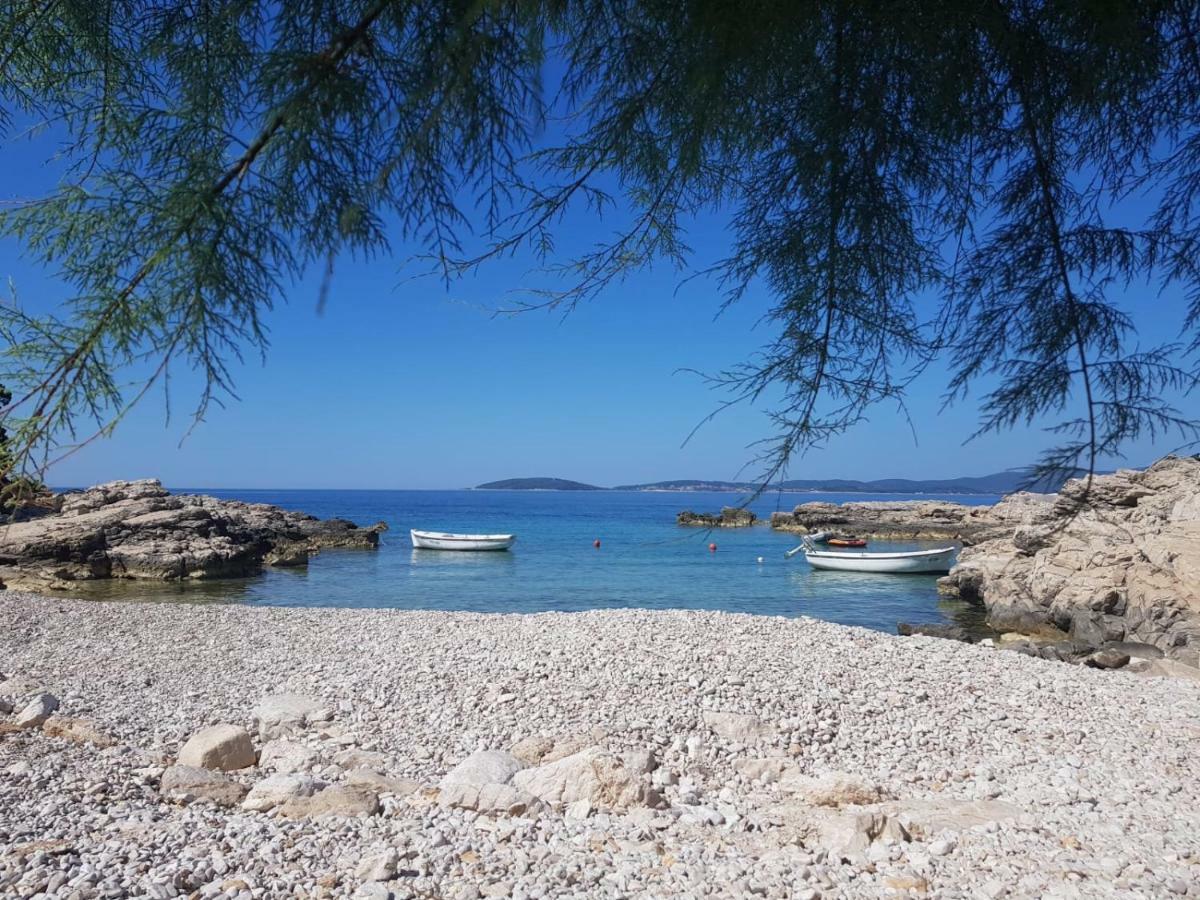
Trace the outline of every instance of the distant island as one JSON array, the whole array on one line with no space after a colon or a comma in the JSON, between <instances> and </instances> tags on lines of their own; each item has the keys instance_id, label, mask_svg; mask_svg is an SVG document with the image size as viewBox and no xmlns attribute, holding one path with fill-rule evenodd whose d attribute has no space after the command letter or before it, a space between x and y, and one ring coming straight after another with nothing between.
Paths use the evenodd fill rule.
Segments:
<instances>
[{"instance_id":1,"label":"distant island","mask_svg":"<svg viewBox=\"0 0 1200 900\"><path fill-rule=\"evenodd\" d=\"M542 477L535 478L515 478L490 482L476 486L475 490L546 490L569 491L597 491L606 489L600 487L566 479Z\"/></svg>"},{"instance_id":2,"label":"distant island","mask_svg":"<svg viewBox=\"0 0 1200 900\"><path fill-rule=\"evenodd\" d=\"M809 493L928 494L1000 495L1023 489L1047 493L1056 492L1062 485L1062 479L1043 479L1029 484L1029 469L1019 468L983 476L928 480L891 478L866 481L846 479L789 480L770 487L771 492ZM757 482L746 481L692 480L674 480L605 488L559 478L515 478L481 484L476 490L604 490L658 492L716 492L749 493L761 487Z\"/></svg>"}]
</instances>

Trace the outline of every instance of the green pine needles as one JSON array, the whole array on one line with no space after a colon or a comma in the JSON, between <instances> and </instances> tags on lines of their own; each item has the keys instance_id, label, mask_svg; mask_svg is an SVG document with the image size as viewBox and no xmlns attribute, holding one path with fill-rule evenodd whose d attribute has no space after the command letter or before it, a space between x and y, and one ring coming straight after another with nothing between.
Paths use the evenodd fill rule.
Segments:
<instances>
[{"instance_id":1,"label":"green pine needles","mask_svg":"<svg viewBox=\"0 0 1200 900\"><path fill-rule=\"evenodd\" d=\"M499 254L533 251L544 263L549 288L526 305L568 308L639 268L660 262L716 276L729 303L766 293L772 337L757 358L709 377L736 401L768 400L775 433L759 446L769 481L793 458L851 427L879 403L902 406L909 381L938 357L953 364L946 402L959 401L982 384L980 432L1051 421L1061 437L1032 477L1094 466L1145 434L1195 441L1198 421L1163 398L1186 397L1200 382L1200 8L1191 2L737 3L642 0L512 2L28 0L0 11L0 99L8 138L33 130L63 173L55 191L5 205L0 229L69 284L73 297L57 316L26 315L14 296L0 308L11 466L35 470L113 426L149 389L166 384L173 365L195 367L204 377L194 419L235 392L231 364L268 346L262 317L310 267L331 273L338 255L374 256L417 242L446 279L480 267ZM555 252L555 232L573 204L608 210L617 191L629 214L613 238L572 259ZM1184 291L1190 304L1175 344L1141 348L1135 329L1163 289ZM687 224L710 214L729 221L730 253L698 264L687 245ZM1130 222L1129 201L1151 213Z\"/></svg>"}]
</instances>

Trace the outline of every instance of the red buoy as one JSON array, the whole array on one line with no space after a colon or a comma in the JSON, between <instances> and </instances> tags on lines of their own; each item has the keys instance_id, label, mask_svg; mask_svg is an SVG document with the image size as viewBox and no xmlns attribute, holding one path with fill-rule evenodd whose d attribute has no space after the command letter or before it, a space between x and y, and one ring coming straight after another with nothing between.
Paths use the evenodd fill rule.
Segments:
<instances>
[{"instance_id":1,"label":"red buoy","mask_svg":"<svg viewBox=\"0 0 1200 900\"><path fill-rule=\"evenodd\" d=\"M595 539L593 543L593 546L598 549L601 547L601 543L600 539Z\"/></svg>"},{"instance_id":2,"label":"red buoy","mask_svg":"<svg viewBox=\"0 0 1200 900\"><path fill-rule=\"evenodd\" d=\"M710 552L715 552L717 549L717 544L715 543L711 543L707 546Z\"/></svg>"}]
</instances>

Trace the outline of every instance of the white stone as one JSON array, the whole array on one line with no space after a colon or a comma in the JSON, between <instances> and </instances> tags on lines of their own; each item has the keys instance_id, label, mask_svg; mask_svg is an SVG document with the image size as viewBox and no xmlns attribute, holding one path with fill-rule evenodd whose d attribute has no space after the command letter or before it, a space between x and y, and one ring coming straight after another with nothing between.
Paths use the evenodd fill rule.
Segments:
<instances>
[{"instance_id":1,"label":"white stone","mask_svg":"<svg viewBox=\"0 0 1200 900\"><path fill-rule=\"evenodd\" d=\"M230 724L217 724L202 729L191 736L181 749L178 758L178 765L190 766L227 771L245 768L255 764L256 756L250 736L243 727Z\"/></svg>"},{"instance_id":2,"label":"white stone","mask_svg":"<svg viewBox=\"0 0 1200 900\"><path fill-rule=\"evenodd\" d=\"M59 706L59 699L52 694L43 691L28 701L16 715L13 724L19 729L27 729L40 727L54 712Z\"/></svg>"},{"instance_id":3,"label":"white stone","mask_svg":"<svg viewBox=\"0 0 1200 900\"><path fill-rule=\"evenodd\" d=\"M509 752L498 750L480 750L469 756L443 777L440 787L444 790L448 785L461 784L481 786L488 784L505 784L524 767L522 762Z\"/></svg>"},{"instance_id":4,"label":"white stone","mask_svg":"<svg viewBox=\"0 0 1200 900\"><path fill-rule=\"evenodd\" d=\"M534 768L521 770L512 777L511 783L550 805L561 807L586 799L596 808L619 810L646 804L653 800L647 784L623 766L619 760L598 747L591 747L563 759Z\"/></svg>"},{"instance_id":5,"label":"white stone","mask_svg":"<svg viewBox=\"0 0 1200 900\"><path fill-rule=\"evenodd\" d=\"M316 749L291 741L282 739L270 741L263 745L259 758L259 765L263 768L270 769L281 774L309 771L320 763L321 757Z\"/></svg>"},{"instance_id":6,"label":"white stone","mask_svg":"<svg viewBox=\"0 0 1200 900\"><path fill-rule=\"evenodd\" d=\"M356 868L356 876L365 882L382 882L390 880L395 877L399 860L396 848L389 848L383 851L363 859Z\"/></svg>"},{"instance_id":7,"label":"white stone","mask_svg":"<svg viewBox=\"0 0 1200 900\"><path fill-rule=\"evenodd\" d=\"M284 804L293 799L312 796L319 786L313 779L302 776L286 774L274 774L256 783L250 790L242 804L243 809L262 812Z\"/></svg>"}]
</instances>

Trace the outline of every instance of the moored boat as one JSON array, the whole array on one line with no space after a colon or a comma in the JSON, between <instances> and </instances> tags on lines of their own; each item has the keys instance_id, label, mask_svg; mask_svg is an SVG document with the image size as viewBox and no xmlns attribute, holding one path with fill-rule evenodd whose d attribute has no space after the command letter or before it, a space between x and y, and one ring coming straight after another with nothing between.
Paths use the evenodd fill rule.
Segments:
<instances>
[{"instance_id":1,"label":"moored boat","mask_svg":"<svg viewBox=\"0 0 1200 900\"><path fill-rule=\"evenodd\" d=\"M410 534L414 548L459 551L498 551L509 550L517 537L513 534L474 534L440 533L411 529Z\"/></svg>"},{"instance_id":2,"label":"moored boat","mask_svg":"<svg viewBox=\"0 0 1200 900\"><path fill-rule=\"evenodd\" d=\"M830 537L823 542L829 546L842 547L866 547L868 542L864 539L853 537Z\"/></svg>"},{"instance_id":3,"label":"moored boat","mask_svg":"<svg viewBox=\"0 0 1200 900\"><path fill-rule=\"evenodd\" d=\"M801 546L795 549L801 550L812 567L820 569L874 573L947 573L953 564L957 548L953 547L914 551L880 552L841 552L818 550L810 540L803 539Z\"/></svg>"}]
</instances>

